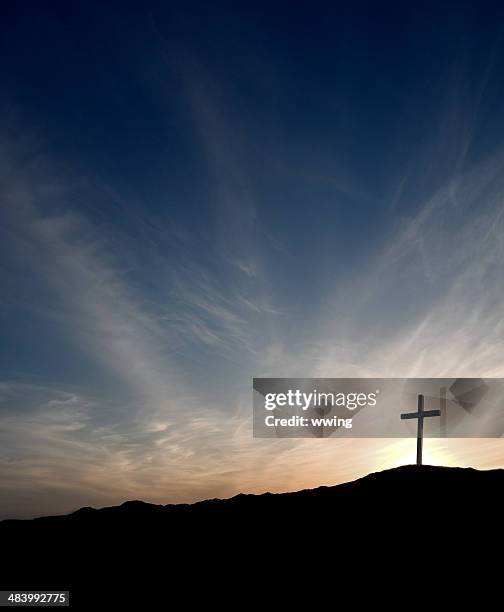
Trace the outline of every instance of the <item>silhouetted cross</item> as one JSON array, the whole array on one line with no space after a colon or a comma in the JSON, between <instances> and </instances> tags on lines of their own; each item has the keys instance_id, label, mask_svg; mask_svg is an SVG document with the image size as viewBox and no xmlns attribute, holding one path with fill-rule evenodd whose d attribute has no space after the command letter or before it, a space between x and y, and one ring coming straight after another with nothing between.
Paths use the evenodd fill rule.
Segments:
<instances>
[{"instance_id":1,"label":"silhouetted cross","mask_svg":"<svg viewBox=\"0 0 504 612\"><path fill-rule=\"evenodd\" d=\"M424 396L420 393L418 396L418 411L413 413L405 413L401 414L401 419L418 419L417 438L417 457L416 461L417 465L422 465L423 432L423 421L425 417L429 417L440 416L440 410L430 410L424 411Z\"/></svg>"}]
</instances>

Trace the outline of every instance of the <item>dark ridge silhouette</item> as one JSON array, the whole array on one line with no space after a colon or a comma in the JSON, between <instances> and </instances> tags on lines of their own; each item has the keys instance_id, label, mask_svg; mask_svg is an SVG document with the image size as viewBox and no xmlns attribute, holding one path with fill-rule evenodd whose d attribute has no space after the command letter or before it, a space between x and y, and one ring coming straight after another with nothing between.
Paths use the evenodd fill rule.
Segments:
<instances>
[{"instance_id":1,"label":"dark ridge silhouette","mask_svg":"<svg viewBox=\"0 0 504 612\"><path fill-rule=\"evenodd\" d=\"M71 590L72 606L89 610L98 609L98 593L102 605L113 606L118 597L123 605L135 603L135 609L165 609L178 601L222 604L235 588L242 589L241 602L299 601L304 596L316 597L318 585L335 585L343 579L346 586L366 575L366 585L384 572L395 571L395 581L403 571L408 576L427 553L429 566L449 557L460 567L473 567L474 561L467 560L468 550L491 544L498 551L502 545L502 506L504 486L504 470L477 471L473 469L424 466L408 466L375 473L350 483L290 493L253 495L241 494L229 499L214 499L196 503L164 506L132 501L103 509L83 508L69 515L25 520L7 520L0 523L0 543L7 563L1 578L0 588L49 589Z\"/></svg>"}]
</instances>

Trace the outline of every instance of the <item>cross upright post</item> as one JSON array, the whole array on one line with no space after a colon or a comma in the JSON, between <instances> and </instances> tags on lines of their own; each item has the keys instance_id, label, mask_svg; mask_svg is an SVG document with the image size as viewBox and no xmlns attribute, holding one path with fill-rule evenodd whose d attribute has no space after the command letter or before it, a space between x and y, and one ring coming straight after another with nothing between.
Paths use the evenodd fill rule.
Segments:
<instances>
[{"instance_id":1,"label":"cross upright post","mask_svg":"<svg viewBox=\"0 0 504 612\"><path fill-rule=\"evenodd\" d=\"M424 411L424 396L420 393L418 396L418 411L414 413L405 413L401 414L401 419L417 419L418 424L417 427L417 446L416 465L422 465L423 441L423 424L424 418L429 417L440 416L440 410L432 410Z\"/></svg>"}]
</instances>

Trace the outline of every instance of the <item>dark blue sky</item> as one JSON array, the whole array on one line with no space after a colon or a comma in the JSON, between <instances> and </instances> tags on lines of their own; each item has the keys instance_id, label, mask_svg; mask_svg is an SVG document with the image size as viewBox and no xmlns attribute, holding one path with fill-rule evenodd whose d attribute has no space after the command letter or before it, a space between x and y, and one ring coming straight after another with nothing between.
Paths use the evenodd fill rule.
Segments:
<instances>
[{"instance_id":1,"label":"dark blue sky","mask_svg":"<svg viewBox=\"0 0 504 612\"><path fill-rule=\"evenodd\" d=\"M249 2L26 2L5 4L1 9L0 140L2 215L0 322L4 330L0 359L3 393L0 414L8 425L2 444L9 456L5 474L14 500L26 493L11 475L14 461L21 482L34 484L34 500L45 499L48 485L37 477L40 464L58 479L59 455L48 448L73 448L70 463L79 474L74 489L61 492L61 508L85 498L104 499L93 462L107 465L120 483L108 497L118 500L134 480L138 496L150 487L157 468L173 475L153 496L190 499L234 490L242 479L257 487L250 473L262 474L257 452L249 448L249 388L253 375L450 375L495 373L500 358L483 334L499 328L501 179L504 126L504 8L496 3L466 2ZM181 468L189 455L209 463L209 473ZM345 474L370 467L361 457L351 460ZM459 346L486 347L469 360ZM96 456L85 474L79 452ZM215 434L196 434L201 421Z\"/></svg>"},{"instance_id":2,"label":"dark blue sky","mask_svg":"<svg viewBox=\"0 0 504 612\"><path fill-rule=\"evenodd\" d=\"M432 139L449 120L457 137L449 142L450 151L429 174L429 182L414 187L432 188L432 180L442 181L457 168L457 141L464 126L477 112L481 133L471 152L475 156L487 154L500 142L502 47L502 19L489 5L463 2L419 3L283 3L129 3L103 6L99 3L54 2L46 4L28 3L4 17L2 29L4 101L15 108L22 123L43 134L55 156L104 181L120 193L136 199L142 208L169 210L183 220L208 222L210 177L190 99L192 95L221 121L229 122L230 139L259 196L258 210L264 219L280 226L288 206L296 221L307 220L306 193L315 194L329 216L344 210L346 220L355 220L364 204L362 198L350 197L338 207L334 203L335 182L358 184L367 195L366 214L385 205L405 173L416 177L431 164Z\"/></svg>"},{"instance_id":3,"label":"dark blue sky","mask_svg":"<svg viewBox=\"0 0 504 612\"><path fill-rule=\"evenodd\" d=\"M502 22L494 8L476 3L313 3L169 3L105 5L89 3L58 2L18 6L2 22L4 102L20 123L41 138L54 160L104 190L100 202L75 202L90 215L116 223L118 201L140 211L162 215L191 232L194 249L202 255L216 244L213 236L205 236L213 221L218 175L224 173L235 189L252 193L256 218L295 256L295 269L305 277L314 275L315 262L320 262L323 279L347 267L354 244L373 247L396 221L409 213L464 165L491 154L502 138ZM464 150L469 132L472 136L470 149ZM279 261L279 275L287 263ZM390 201L397 203L390 215Z\"/></svg>"}]
</instances>

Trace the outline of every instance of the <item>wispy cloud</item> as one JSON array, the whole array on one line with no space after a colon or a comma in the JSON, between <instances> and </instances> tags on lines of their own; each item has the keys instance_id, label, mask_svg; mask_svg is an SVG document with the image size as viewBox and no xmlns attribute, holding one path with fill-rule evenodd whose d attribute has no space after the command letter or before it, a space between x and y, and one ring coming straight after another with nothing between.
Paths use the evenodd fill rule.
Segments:
<instances>
[{"instance_id":1,"label":"wispy cloud","mask_svg":"<svg viewBox=\"0 0 504 612\"><path fill-rule=\"evenodd\" d=\"M502 376L504 372L502 340L504 321L499 305L504 297L502 270L504 261L503 232L504 155L500 153L466 173L459 183L457 206L450 195L450 185L444 186L419 208L417 214L390 237L381 254L366 268L356 271L356 275L342 283L329 299L318 323L319 332L308 341L302 363L305 371L317 376ZM296 354L287 368L297 372L299 360Z\"/></svg>"},{"instance_id":2,"label":"wispy cloud","mask_svg":"<svg viewBox=\"0 0 504 612\"><path fill-rule=\"evenodd\" d=\"M195 345L196 352L206 345L213 354L235 359L246 352L259 353L259 343L255 341L252 320L262 316L277 316L245 282L254 275L238 271L242 278L221 282L195 261L160 250L156 253L156 270L167 273L155 279L156 293L150 296L130 273L129 256L125 260L117 246L121 239L75 211L70 179L57 174L49 161L40 158L36 165L44 165L43 178L26 166L3 176L3 199L9 203L4 215L9 256L17 255L20 267L52 295L46 308L37 303L39 295L32 296L37 314L46 312L72 342L77 357L82 351L112 377L112 390L97 399L91 379L83 393L54 382L43 389L31 383L29 373L21 383L3 382L2 391L16 394L3 403L1 432L3 453L1 477L12 506L26 498L39 499L58 488L54 507L122 499L134 496L162 500L184 500L235 490L233 483L239 479L236 458L248 456L251 440L242 448L236 437L249 420L249 411L239 404L240 398L226 393L225 384L217 399L205 389L206 381L191 381L177 360L184 345ZM40 513L51 505L39 503ZM50 194L51 206L41 194ZM221 265L230 266L225 256ZM160 234L159 226L150 235ZM22 304L29 312L31 303Z\"/></svg>"}]
</instances>

